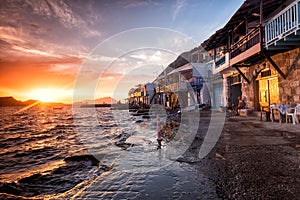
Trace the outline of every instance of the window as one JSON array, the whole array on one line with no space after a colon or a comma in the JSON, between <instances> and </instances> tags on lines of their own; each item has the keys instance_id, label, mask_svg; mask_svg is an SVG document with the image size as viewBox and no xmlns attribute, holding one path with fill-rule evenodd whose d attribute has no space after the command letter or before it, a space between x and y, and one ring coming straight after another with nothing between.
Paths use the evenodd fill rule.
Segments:
<instances>
[{"instance_id":1,"label":"window","mask_svg":"<svg viewBox=\"0 0 300 200\"><path fill-rule=\"evenodd\" d=\"M271 70L269 70L261 72L261 78L271 76Z\"/></svg>"}]
</instances>

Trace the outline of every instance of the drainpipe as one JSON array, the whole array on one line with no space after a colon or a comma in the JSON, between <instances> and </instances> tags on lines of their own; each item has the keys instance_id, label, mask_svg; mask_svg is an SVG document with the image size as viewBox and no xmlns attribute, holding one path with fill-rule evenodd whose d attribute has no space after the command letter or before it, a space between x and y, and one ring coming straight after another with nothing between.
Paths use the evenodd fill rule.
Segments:
<instances>
[{"instance_id":1,"label":"drainpipe","mask_svg":"<svg viewBox=\"0 0 300 200\"><path fill-rule=\"evenodd\" d=\"M260 21L259 30L260 38L259 36L260 40L260 49L262 52L263 48L263 34L264 36L263 31L263 24L262 26L263 22L263 0L260 0Z\"/></svg>"},{"instance_id":2,"label":"drainpipe","mask_svg":"<svg viewBox=\"0 0 300 200\"><path fill-rule=\"evenodd\" d=\"M263 21L263 0L260 0L260 25L262 25Z\"/></svg>"}]
</instances>

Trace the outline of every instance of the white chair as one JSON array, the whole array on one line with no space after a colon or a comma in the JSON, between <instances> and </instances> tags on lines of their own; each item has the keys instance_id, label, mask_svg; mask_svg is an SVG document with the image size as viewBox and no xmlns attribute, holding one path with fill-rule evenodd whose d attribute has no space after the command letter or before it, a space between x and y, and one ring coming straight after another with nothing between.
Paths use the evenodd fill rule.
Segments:
<instances>
[{"instance_id":1,"label":"white chair","mask_svg":"<svg viewBox=\"0 0 300 200\"><path fill-rule=\"evenodd\" d=\"M279 122L280 120L280 113L279 112L276 104L272 104L271 106L270 104L270 110L271 120L273 123L275 119L273 118L275 118L274 114L274 110L276 110L277 108L278 113L277 111Z\"/></svg>"},{"instance_id":2,"label":"white chair","mask_svg":"<svg viewBox=\"0 0 300 200\"><path fill-rule=\"evenodd\" d=\"M298 116L300 116L300 104L297 104L296 108L295 106L295 110L294 115L297 123L299 123L299 119Z\"/></svg>"},{"instance_id":3,"label":"white chair","mask_svg":"<svg viewBox=\"0 0 300 200\"><path fill-rule=\"evenodd\" d=\"M288 123L288 121L289 115L292 119L293 125L295 125L296 118L295 115L295 110L294 112L295 108L287 108L286 111L286 123Z\"/></svg>"}]
</instances>

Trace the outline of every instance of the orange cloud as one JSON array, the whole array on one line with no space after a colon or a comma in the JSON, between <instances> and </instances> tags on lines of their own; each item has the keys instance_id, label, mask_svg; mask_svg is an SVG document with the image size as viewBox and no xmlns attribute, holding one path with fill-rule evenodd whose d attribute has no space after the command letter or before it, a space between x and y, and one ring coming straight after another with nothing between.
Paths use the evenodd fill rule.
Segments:
<instances>
[{"instance_id":1,"label":"orange cloud","mask_svg":"<svg viewBox=\"0 0 300 200\"><path fill-rule=\"evenodd\" d=\"M0 96L13 96L21 100L26 100L30 98L32 99L36 97L36 93L32 92L40 89L47 88L52 90L50 91L65 91L69 90L64 94L63 92L60 94L62 98L54 98L58 101L62 101L66 102L67 98L70 104L72 95L69 91L72 89L74 81L76 77L76 71L80 65L79 59L71 58L67 58L56 61L42 62L21 61L17 62L0 62ZM61 68L61 72L60 70L53 71L56 65L67 66L66 68ZM30 94L35 94L35 95L30 96Z\"/></svg>"}]
</instances>

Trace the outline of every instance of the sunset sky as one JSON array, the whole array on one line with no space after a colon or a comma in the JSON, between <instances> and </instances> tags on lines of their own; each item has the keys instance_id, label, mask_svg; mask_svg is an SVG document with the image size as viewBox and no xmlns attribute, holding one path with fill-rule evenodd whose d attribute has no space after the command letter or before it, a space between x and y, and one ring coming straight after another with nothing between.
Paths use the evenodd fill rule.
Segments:
<instances>
[{"instance_id":1,"label":"sunset sky","mask_svg":"<svg viewBox=\"0 0 300 200\"><path fill-rule=\"evenodd\" d=\"M244 0L179 0L175 1L135 0L110 1L92 0L69 0L65 1L53 0L1 0L0 10L0 96L12 96L19 100L36 99L46 101L57 101L71 104L74 90L76 94L76 101L107 96L112 96L117 99L124 100L127 96L128 89L139 83L151 82L160 72L182 52L193 48L197 46L225 24L242 3Z\"/></svg>"}]
</instances>

